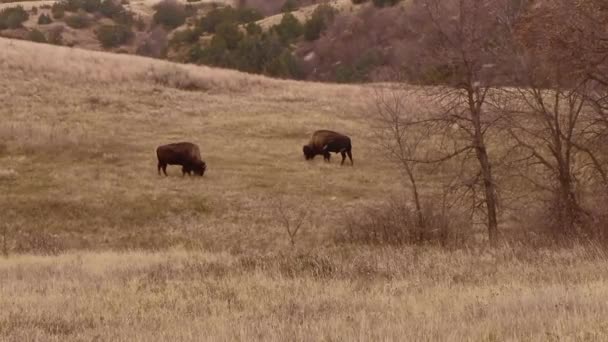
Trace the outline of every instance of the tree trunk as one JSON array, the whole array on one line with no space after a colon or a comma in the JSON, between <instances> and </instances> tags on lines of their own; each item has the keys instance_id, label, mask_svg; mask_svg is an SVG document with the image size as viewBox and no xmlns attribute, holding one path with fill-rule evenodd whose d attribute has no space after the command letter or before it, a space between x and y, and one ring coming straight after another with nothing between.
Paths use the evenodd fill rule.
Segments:
<instances>
[{"instance_id":1,"label":"tree trunk","mask_svg":"<svg viewBox=\"0 0 608 342\"><path fill-rule=\"evenodd\" d=\"M483 180L485 200L488 222L487 224L489 241L491 246L496 246L498 241L497 203L496 192L495 186L492 174L491 165L484 140L483 129L481 122L481 101L476 101L475 98L479 98L479 94L476 94L472 88L469 92L469 108L474 128L473 144L479 164Z\"/></svg>"}]
</instances>

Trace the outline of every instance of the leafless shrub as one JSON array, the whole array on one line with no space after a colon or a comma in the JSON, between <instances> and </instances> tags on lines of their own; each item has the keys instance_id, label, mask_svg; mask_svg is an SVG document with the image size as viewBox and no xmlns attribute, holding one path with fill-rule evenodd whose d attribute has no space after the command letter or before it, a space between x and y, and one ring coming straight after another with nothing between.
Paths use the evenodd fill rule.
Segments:
<instances>
[{"instance_id":1,"label":"leafless shrub","mask_svg":"<svg viewBox=\"0 0 608 342\"><path fill-rule=\"evenodd\" d=\"M146 75L148 79L158 84L182 90L187 90L194 91L198 90L207 91L211 89L211 85L209 84L209 80L199 77L178 66L172 65L167 65L159 68L150 68Z\"/></svg>"},{"instance_id":2,"label":"leafless shrub","mask_svg":"<svg viewBox=\"0 0 608 342\"><path fill-rule=\"evenodd\" d=\"M468 227L467 220L461 217L455 212L444 209L431 202L427 203L422 210L425 224L421 225L417 210L413 208L402 198L393 198L379 205L357 208L355 212L348 213L345 218L346 222L344 229L337 234L336 238L338 242L379 245L435 244L444 247L462 247L471 231Z\"/></svg>"},{"instance_id":3,"label":"leafless shrub","mask_svg":"<svg viewBox=\"0 0 608 342\"><path fill-rule=\"evenodd\" d=\"M138 47L136 53L139 55L156 58L161 58L165 56L168 44L167 33L161 26L157 26L151 31L147 35L142 42Z\"/></svg>"},{"instance_id":4,"label":"leafless shrub","mask_svg":"<svg viewBox=\"0 0 608 342\"><path fill-rule=\"evenodd\" d=\"M295 248L297 235L305 225L310 222L310 208L309 203L304 203L304 205L296 207L288 205L283 197L279 197L272 201L271 202L274 209L274 213L278 221L284 229L289 238L290 245Z\"/></svg>"}]
</instances>

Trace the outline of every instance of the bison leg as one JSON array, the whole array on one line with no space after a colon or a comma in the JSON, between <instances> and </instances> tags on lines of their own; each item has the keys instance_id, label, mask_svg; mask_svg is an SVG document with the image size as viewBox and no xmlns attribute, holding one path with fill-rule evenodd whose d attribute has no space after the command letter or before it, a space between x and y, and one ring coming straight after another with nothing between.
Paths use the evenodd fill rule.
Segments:
<instances>
[{"instance_id":1,"label":"bison leg","mask_svg":"<svg viewBox=\"0 0 608 342\"><path fill-rule=\"evenodd\" d=\"M324 159L326 162L330 162L330 158L331 156L329 151L324 151L323 156L324 154Z\"/></svg>"},{"instance_id":2,"label":"bison leg","mask_svg":"<svg viewBox=\"0 0 608 342\"><path fill-rule=\"evenodd\" d=\"M346 152L344 151L339 152L341 153L342 158L341 165L343 165L346 158Z\"/></svg>"},{"instance_id":3,"label":"bison leg","mask_svg":"<svg viewBox=\"0 0 608 342\"><path fill-rule=\"evenodd\" d=\"M167 164L161 163L159 161L158 168L158 172L160 176L160 174L161 168L165 176L169 176L168 175L166 171Z\"/></svg>"},{"instance_id":4,"label":"bison leg","mask_svg":"<svg viewBox=\"0 0 608 342\"><path fill-rule=\"evenodd\" d=\"M355 165L354 164L352 156L352 153L350 149L346 151L347 154L351 162L351 166Z\"/></svg>"}]
</instances>

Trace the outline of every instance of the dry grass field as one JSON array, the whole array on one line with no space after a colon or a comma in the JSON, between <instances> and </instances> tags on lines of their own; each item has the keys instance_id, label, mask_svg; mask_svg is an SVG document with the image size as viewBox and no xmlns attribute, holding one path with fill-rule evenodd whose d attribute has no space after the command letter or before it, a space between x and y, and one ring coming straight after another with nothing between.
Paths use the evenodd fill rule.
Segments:
<instances>
[{"instance_id":1,"label":"dry grass field","mask_svg":"<svg viewBox=\"0 0 608 342\"><path fill-rule=\"evenodd\" d=\"M275 80L224 70L174 64L155 60L0 39L0 242L6 242L7 257L0 260L0 340L17 341L112 341L231 340L297 341L410 340L464 341L595 341L608 339L608 262L603 250L582 247L533 250L523 246L504 246L496 250L474 247L449 251L431 247L401 248L336 244L332 238L344 225L344 214L400 191L398 172L375 150L367 122L361 118L370 92L366 87ZM203 178L182 177L178 167L169 167L169 177L157 176L155 149L160 144L185 140L198 143L209 170ZM330 165L320 159L305 163L300 148L317 128L335 129L352 136L355 167L341 167L336 156ZM311 213L292 247L276 210L278 203L295 211Z\"/></svg>"}]
</instances>

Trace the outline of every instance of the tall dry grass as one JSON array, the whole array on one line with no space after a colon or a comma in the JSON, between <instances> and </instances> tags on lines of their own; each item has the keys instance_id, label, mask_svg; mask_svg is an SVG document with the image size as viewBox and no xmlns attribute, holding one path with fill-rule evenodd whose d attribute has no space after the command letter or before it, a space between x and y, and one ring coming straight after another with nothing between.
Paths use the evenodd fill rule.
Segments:
<instances>
[{"instance_id":1,"label":"tall dry grass","mask_svg":"<svg viewBox=\"0 0 608 342\"><path fill-rule=\"evenodd\" d=\"M455 253L423 248L352 248L319 251L303 255L236 255L221 253L172 251L157 253L77 253L52 257L21 256L0 261L0 338L7 340L45 340L54 341L95 340L164 341L168 340L207 341L229 340L300 341L406 340L411 341L546 341L550 340L599 341L608 338L606 321L608 293L606 283L608 272L605 255L589 249L577 249L566 251L502 249L493 251L461 251Z\"/></svg>"}]
</instances>

